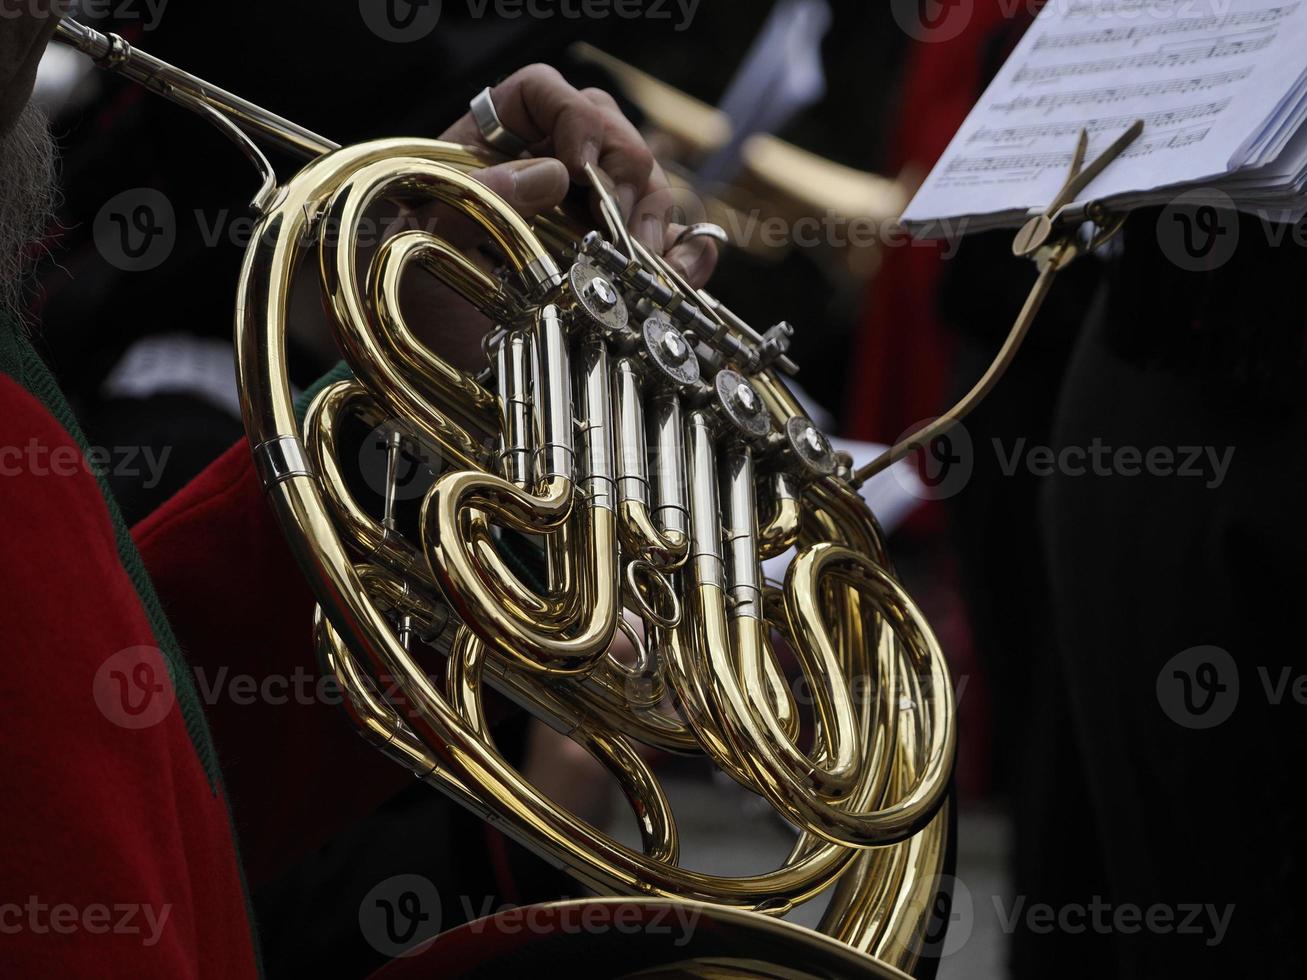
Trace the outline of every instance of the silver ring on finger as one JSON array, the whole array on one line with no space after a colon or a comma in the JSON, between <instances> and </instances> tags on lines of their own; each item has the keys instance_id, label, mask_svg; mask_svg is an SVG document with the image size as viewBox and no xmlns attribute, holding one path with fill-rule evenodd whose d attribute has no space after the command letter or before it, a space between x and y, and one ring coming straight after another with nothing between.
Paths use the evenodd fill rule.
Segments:
<instances>
[{"instance_id":1,"label":"silver ring on finger","mask_svg":"<svg viewBox=\"0 0 1307 980\"><path fill-rule=\"evenodd\" d=\"M528 143L505 126L499 116L492 97L491 88L487 87L470 101L470 109L474 120L485 142L494 149L510 157L518 157L529 150Z\"/></svg>"},{"instance_id":2,"label":"silver ring on finger","mask_svg":"<svg viewBox=\"0 0 1307 980\"><path fill-rule=\"evenodd\" d=\"M724 245L730 242L727 232L719 225L709 222L701 222L686 227L677 237L673 245L675 247L696 238L709 238Z\"/></svg>"}]
</instances>

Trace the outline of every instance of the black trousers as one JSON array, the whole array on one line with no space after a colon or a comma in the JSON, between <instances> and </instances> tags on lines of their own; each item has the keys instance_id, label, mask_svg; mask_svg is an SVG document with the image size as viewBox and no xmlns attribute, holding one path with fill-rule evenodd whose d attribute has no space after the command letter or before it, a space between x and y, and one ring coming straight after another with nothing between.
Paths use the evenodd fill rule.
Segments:
<instances>
[{"instance_id":1,"label":"black trousers","mask_svg":"<svg viewBox=\"0 0 1307 980\"><path fill-rule=\"evenodd\" d=\"M1251 274L1235 263L1217 275L1182 276L1145 256L1124 266L1100 315L1092 318L1072 355L1052 432L1057 472L1043 484L1040 514L1054 618L1053 657L1031 668L1041 673L1029 709L1029 755L1018 797L1017 886L1011 967L1021 977L1303 976L1304 886L1301 788L1307 705L1295 698L1294 681L1307 673L1302 615L1307 547L1307 378L1302 371L1301 256L1257 257L1261 267Z\"/></svg>"}]
</instances>

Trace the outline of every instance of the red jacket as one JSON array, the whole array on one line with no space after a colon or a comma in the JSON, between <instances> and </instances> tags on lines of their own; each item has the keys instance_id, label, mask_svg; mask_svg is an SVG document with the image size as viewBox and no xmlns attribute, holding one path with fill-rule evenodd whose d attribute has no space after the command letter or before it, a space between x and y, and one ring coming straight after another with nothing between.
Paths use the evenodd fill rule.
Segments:
<instances>
[{"instance_id":1,"label":"red jacket","mask_svg":"<svg viewBox=\"0 0 1307 980\"><path fill-rule=\"evenodd\" d=\"M0 373L0 705L5 733L0 757L5 832L0 850L0 977L257 977L257 958L236 845L238 836L251 886L275 874L392 794L411 777L381 759L350 730L339 708L311 696L315 664L309 640L312 602L263 497L245 445L236 446L132 533L197 683L191 684L184 664L173 684L143 602L125 567L108 507L76 441L36 397ZM209 759L205 718L222 775Z\"/></svg>"}]
</instances>

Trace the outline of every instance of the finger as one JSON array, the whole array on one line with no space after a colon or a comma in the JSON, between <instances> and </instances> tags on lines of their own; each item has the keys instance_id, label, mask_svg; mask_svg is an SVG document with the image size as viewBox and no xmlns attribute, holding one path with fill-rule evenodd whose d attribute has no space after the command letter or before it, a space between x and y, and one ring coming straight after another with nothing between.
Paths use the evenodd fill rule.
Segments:
<instances>
[{"instance_id":1,"label":"finger","mask_svg":"<svg viewBox=\"0 0 1307 980\"><path fill-rule=\"evenodd\" d=\"M661 227L655 231L651 223L641 221L653 213L638 208L638 203L667 187L667 180L643 137L634 125L622 112L615 99L603 89L588 88L580 94L601 111L605 126L598 166L613 180L615 194L632 231L650 248L661 246Z\"/></svg>"},{"instance_id":2,"label":"finger","mask_svg":"<svg viewBox=\"0 0 1307 980\"><path fill-rule=\"evenodd\" d=\"M500 196L524 217L530 218L556 207L563 202L570 186L569 172L561 161L551 158L532 158L500 165L475 172L472 176Z\"/></svg>"},{"instance_id":3,"label":"finger","mask_svg":"<svg viewBox=\"0 0 1307 980\"><path fill-rule=\"evenodd\" d=\"M665 251L668 229L678 220L684 221L686 213L685 198L693 193L686 189L674 189L661 166L656 163L630 217L630 226L633 232L648 248L661 254Z\"/></svg>"},{"instance_id":4,"label":"finger","mask_svg":"<svg viewBox=\"0 0 1307 980\"><path fill-rule=\"evenodd\" d=\"M602 89L590 88L581 93L604 111L607 124L600 166L615 181L617 198L623 203L629 229L648 248L661 254L670 213L674 208L672 188L665 173L635 125L625 116L614 98Z\"/></svg>"},{"instance_id":5,"label":"finger","mask_svg":"<svg viewBox=\"0 0 1307 980\"><path fill-rule=\"evenodd\" d=\"M599 163L606 122L600 108L584 97L554 68L537 64L521 69L492 90L491 97L503 125L530 145L544 149L565 164L573 181L583 184L585 163ZM469 113L446 132L446 138L486 146L485 141Z\"/></svg>"},{"instance_id":6,"label":"finger","mask_svg":"<svg viewBox=\"0 0 1307 980\"><path fill-rule=\"evenodd\" d=\"M650 250L662 255L666 241L667 229L677 222L683 225L706 219L703 203L690 188L674 188L636 127L621 111L615 99L602 89L590 88L581 93L605 111L608 124L604 147L611 146L625 158L639 160L635 175L643 175L643 185L636 184L636 204L624 212L630 229ZM601 158L601 166L616 182L620 179L612 168L622 163ZM648 173L643 172L647 162Z\"/></svg>"},{"instance_id":7,"label":"finger","mask_svg":"<svg viewBox=\"0 0 1307 980\"><path fill-rule=\"evenodd\" d=\"M701 236L689 239L679 245L675 244L676 238L685 230L685 226L673 224L667 229L666 240L667 250L665 256L666 261L679 271L689 283L697 289L706 285L715 269L719 258L717 243L709 237Z\"/></svg>"}]
</instances>

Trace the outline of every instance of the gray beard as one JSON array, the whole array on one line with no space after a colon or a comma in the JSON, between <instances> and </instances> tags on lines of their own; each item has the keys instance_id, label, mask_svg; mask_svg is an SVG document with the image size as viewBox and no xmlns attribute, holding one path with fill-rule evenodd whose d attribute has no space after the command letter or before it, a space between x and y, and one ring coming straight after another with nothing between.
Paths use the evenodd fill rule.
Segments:
<instances>
[{"instance_id":1,"label":"gray beard","mask_svg":"<svg viewBox=\"0 0 1307 980\"><path fill-rule=\"evenodd\" d=\"M7 314L20 324L24 319L24 286L34 244L43 237L51 219L56 200L56 152L45 112L30 102L22 112L12 130L0 140L0 314Z\"/></svg>"}]
</instances>

